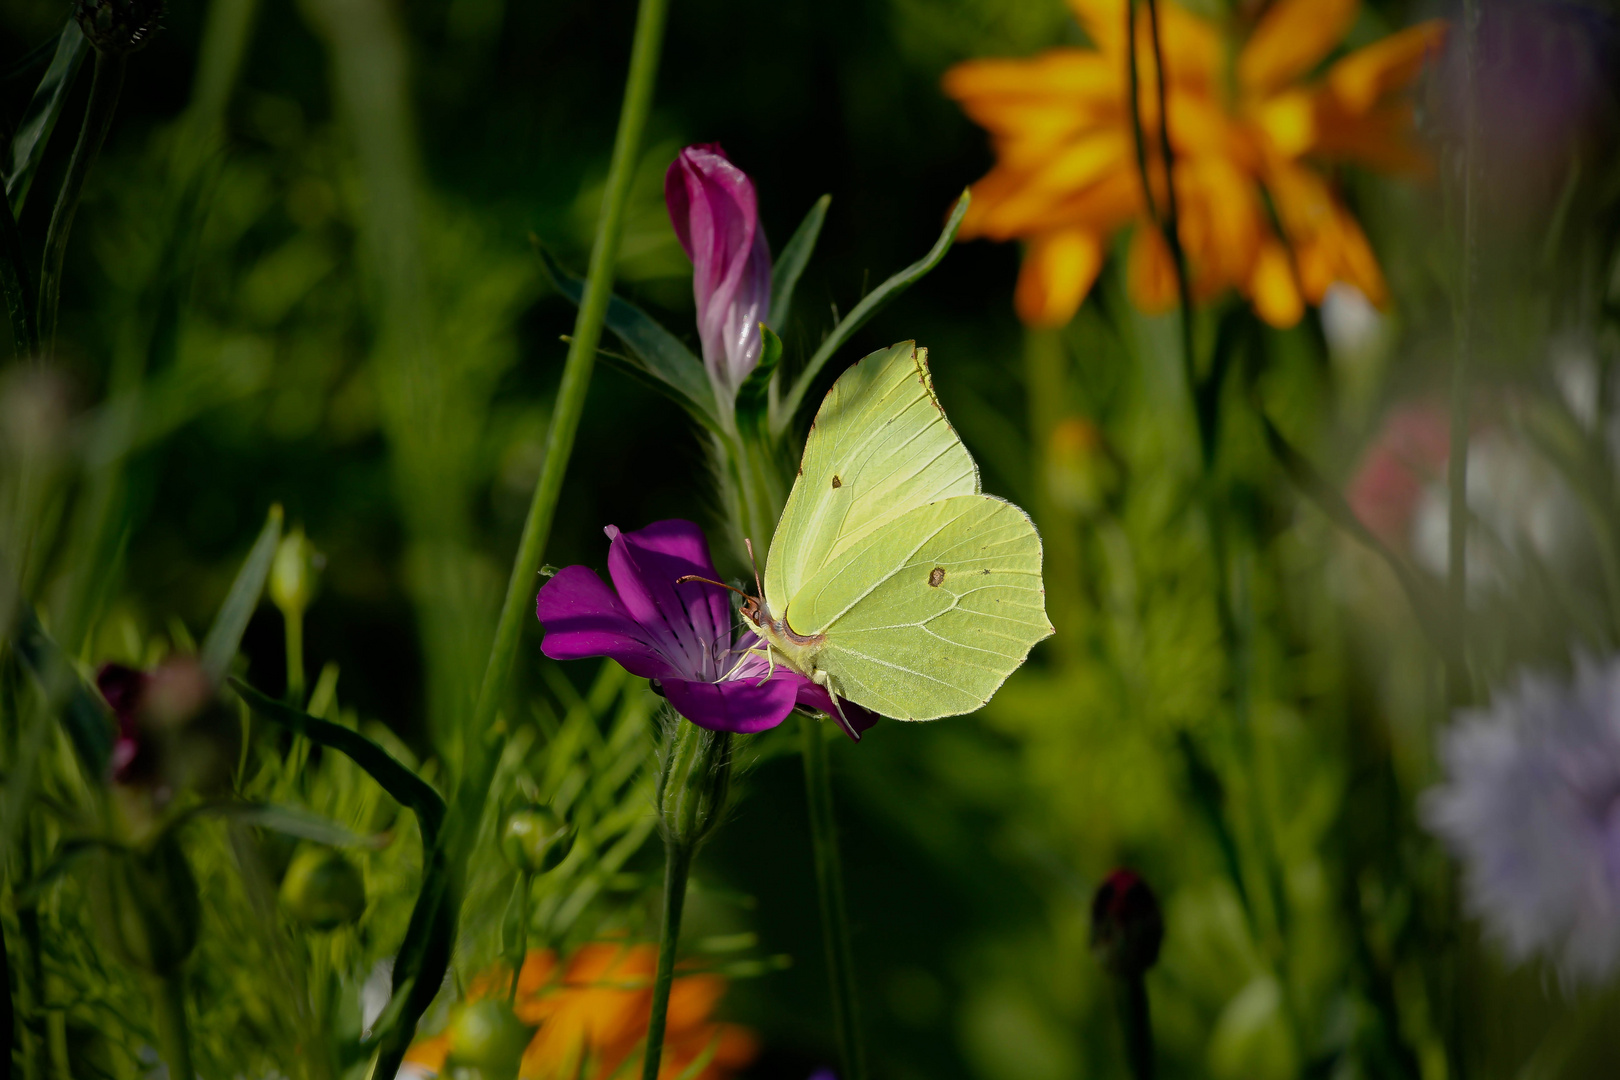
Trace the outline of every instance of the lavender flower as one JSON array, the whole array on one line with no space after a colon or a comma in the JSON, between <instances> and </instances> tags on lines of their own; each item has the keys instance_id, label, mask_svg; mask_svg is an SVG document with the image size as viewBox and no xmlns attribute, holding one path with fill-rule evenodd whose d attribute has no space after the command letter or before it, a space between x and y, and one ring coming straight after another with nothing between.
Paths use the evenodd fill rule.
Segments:
<instances>
[{"instance_id":1,"label":"lavender flower","mask_svg":"<svg viewBox=\"0 0 1620 1080\"><path fill-rule=\"evenodd\" d=\"M779 663L773 667L759 651L761 641L749 631L733 639L731 608L724 588L700 581L678 581L684 577L717 578L706 541L696 524L679 519L658 522L627 534L610 525L605 530L611 542L607 566L615 588L610 590L590 568L575 565L561 570L540 590L535 611L545 632L541 650L556 660L610 656L633 674L650 679L677 711L697 725L713 730L748 734L777 726L798 704L839 718L852 739L875 723L876 716L847 701L836 704L827 690Z\"/></svg>"},{"instance_id":2,"label":"lavender flower","mask_svg":"<svg viewBox=\"0 0 1620 1080\"><path fill-rule=\"evenodd\" d=\"M771 298L771 258L763 231L759 226L756 193L751 179L729 161L719 144L701 144L684 148L666 173L665 190L668 211L678 237L694 267L694 290L704 363L723 403L729 403L760 359L763 345L759 325L767 317Z\"/></svg>"},{"instance_id":3,"label":"lavender flower","mask_svg":"<svg viewBox=\"0 0 1620 1080\"><path fill-rule=\"evenodd\" d=\"M1620 658L1602 665L1583 659L1577 663L1573 685L1555 678L1526 674L1513 691L1497 695L1489 709L1466 711L1441 737L1440 754L1448 781L1425 794L1419 808L1425 825L1447 843L1464 864L1468 906L1502 942L1510 958L1519 963L1538 953L1551 957L1566 984L1602 981L1620 964Z\"/></svg>"}]
</instances>

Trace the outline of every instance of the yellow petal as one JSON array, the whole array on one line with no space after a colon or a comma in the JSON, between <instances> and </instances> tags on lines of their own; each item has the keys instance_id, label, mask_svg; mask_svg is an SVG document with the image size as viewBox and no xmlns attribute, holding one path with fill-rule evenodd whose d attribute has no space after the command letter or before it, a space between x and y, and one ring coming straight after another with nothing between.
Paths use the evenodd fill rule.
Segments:
<instances>
[{"instance_id":1,"label":"yellow petal","mask_svg":"<svg viewBox=\"0 0 1620 1080\"><path fill-rule=\"evenodd\" d=\"M1122 56L1126 16L1126 0L1069 0L1069 7L1089 37L1102 53Z\"/></svg>"},{"instance_id":2,"label":"yellow petal","mask_svg":"<svg viewBox=\"0 0 1620 1080\"><path fill-rule=\"evenodd\" d=\"M1313 149L1317 141L1317 96L1307 91L1295 90L1273 96L1255 109L1252 115L1274 151L1286 157L1297 158Z\"/></svg>"},{"instance_id":3,"label":"yellow petal","mask_svg":"<svg viewBox=\"0 0 1620 1080\"><path fill-rule=\"evenodd\" d=\"M1355 18L1359 0L1278 0L1266 13L1249 37L1238 58L1237 72L1241 88L1250 94L1268 94L1307 74L1328 55L1343 38Z\"/></svg>"},{"instance_id":4,"label":"yellow petal","mask_svg":"<svg viewBox=\"0 0 1620 1080\"><path fill-rule=\"evenodd\" d=\"M1304 305L1287 251L1276 239L1270 239L1263 244L1257 257L1246 290L1256 312L1267 324L1280 329L1295 326L1303 315Z\"/></svg>"},{"instance_id":5,"label":"yellow petal","mask_svg":"<svg viewBox=\"0 0 1620 1080\"><path fill-rule=\"evenodd\" d=\"M1058 327L1069 322L1095 281L1103 262L1103 244L1100 235L1082 230L1064 230L1037 237L1031 241L1024 255L1015 294L1015 307L1021 319L1031 326Z\"/></svg>"},{"instance_id":6,"label":"yellow petal","mask_svg":"<svg viewBox=\"0 0 1620 1080\"><path fill-rule=\"evenodd\" d=\"M1213 156L1180 161L1176 170L1180 218L1178 232L1189 264L1194 294L1201 299L1212 298L1232 287L1242 287L1248 279L1262 239L1261 205L1253 179L1224 157Z\"/></svg>"},{"instance_id":7,"label":"yellow petal","mask_svg":"<svg viewBox=\"0 0 1620 1080\"><path fill-rule=\"evenodd\" d=\"M941 84L946 95L962 103L980 99L1055 97L1081 100L1101 96L1117 99L1124 89L1117 75L1117 67L1093 50L1066 48L1049 50L1029 59L979 59L959 63L945 72Z\"/></svg>"},{"instance_id":8,"label":"yellow petal","mask_svg":"<svg viewBox=\"0 0 1620 1080\"><path fill-rule=\"evenodd\" d=\"M1167 246L1157 228L1146 222L1139 223L1133 234L1127 260L1127 287L1132 300L1143 312L1158 313L1169 310L1177 301L1178 291L1176 286L1175 267Z\"/></svg>"},{"instance_id":9,"label":"yellow petal","mask_svg":"<svg viewBox=\"0 0 1620 1080\"><path fill-rule=\"evenodd\" d=\"M1446 24L1440 20L1431 20L1385 38L1353 53L1334 64L1327 75L1327 86L1349 113L1366 112L1385 95L1405 88L1413 82L1431 56L1438 52L1446 33Z\"/></svg>"}]
</instances>

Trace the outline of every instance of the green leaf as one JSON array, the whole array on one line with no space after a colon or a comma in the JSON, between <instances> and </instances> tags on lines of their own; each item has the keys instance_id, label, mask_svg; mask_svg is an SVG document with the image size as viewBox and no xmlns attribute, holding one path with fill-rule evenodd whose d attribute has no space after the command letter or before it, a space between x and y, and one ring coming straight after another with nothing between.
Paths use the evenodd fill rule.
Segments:
<instances>
[{"instance_id":1,"label":"green leaf","mask_svg":"<svg viewBox=\"0 0 1620 1080\"><path fill-rule=\"evenodd\" d=\"M736 409L739 417L755 418L763 414L766 409L770 385L782 358L783 346L780 337L771 329L761 322L760 327L763 345L759 362L738 390Z\"/></svg>"},{"instance_id":2,"label":"green leaf","mask_svg":"<svg viewBox=\"0 0 1620 1080\"><path fill-rule=\"evenodd\" d=\"M780 434L788 427L820 370L837 350L879 311L934 268L942 259L954 240L970 202L970 194L965 190L954 206L943 230L933 246L924 257L892 276L863 298L832 331L806 364L771 423L773 433Z\"/></svg>"},{"instance_id":3,"label":"green leaf","mask_svg":"<svg viewBox=\"0 0 1620 1080\"><path fill-rule=\"evenodd\" d=\"M258 604L279 543L283 516L281 506L277 504L271 507L266 523L238 573L202 645L201 660L205 672L216 685L223 678L237 652L249 621Z\"/></svg>"},{"instance_id":4,"label":"green leaf","mask_svg":"<svg viewBox=\"0 0 1620 1080\"><path fill-rule=\"evenodd\" d=\"M335 848L362 849L377 849L386 845L387 837L363 836L330 819L299 807L245 802L225 802L205 805L185 815L185 819L206 814L225 816L244 823Z\"/></svg>"},{"instance_id":5,"label":"green leaf","mask_svg":"<svg viewBox=\"0 0 1620 1080\"><path fill-rule=\"evenodd\" d=\"M5 167L5 190L14 215L20 214L46 145L59 118L80 65L89 51L89 46L75 20L69 19L61 33L54 56L16 130Z\"/></svg>"},{"instance_id":6,"label":"green leaf","mask_svg":"<svg viewBox=\"0 0 1620 1080\"><path fill-rule=\"evenodd\" d=\"M718 430L723 426L716 411L713 390L702 362L672 334L640 309L614 295L609 301L605 323L628 347L641 368L636 374L651 376L656 387L672 397L705 425ZM584 281L567 273L544 248L537 248L542 267L556 289L577 306L584 293ZM628 368L623 358L604 354Z\"/></svg>"},{"instance_id":7,"label":"green leaf","mask_svg":"<svg viewBox=\"0 0 1620 1080\"><path fill-rule=\"evenodd\" d=\"M68 658L43 629L32 606L24 604L21 609L13 646L48 695L65 692L66 699L60 715L61 721L89 777L99 779L107 772L116 733L114 726L98 692L84 682Z\"/></svg>"},{"instance_id":8,"label":"green leaf","mask_svg":"<svg viewBox=\"0 0 1620 1080\"><path fill-rule=\"evenodd\" d=\"M772 305L767 322L779 331L785 329L796 285L817 243L831 198L830 193L817 200L781 251L773 266L772 279Z\"/></svg>"},{"instance_id":9,"label":"green leaf","mask_svg":"<svg viewBox=\"0 0 1620 1080\"><path fill-rule=\"evenodd\" d=\"M346 755L371 776L391 796L414 813L421 827L424 849L434 850L446 816L446 802L433 787L369 738L344 726L321 720L258 692L240 679L230 678L229 683L256 716L301 734L317 743Z\"/></svg>"},{"instance_id":10,"label":"green leaf","mask_svg":"<svg viewBox=\"0 0 1620 1080\"><path fill-rule=\"evenodd\" d=\"M8 201L0 198L0 292L3 292L10 323L15 352L20 359L34 353L37 345L34 323L34 296L15 218Z\"/></svg>"}]
</instances>

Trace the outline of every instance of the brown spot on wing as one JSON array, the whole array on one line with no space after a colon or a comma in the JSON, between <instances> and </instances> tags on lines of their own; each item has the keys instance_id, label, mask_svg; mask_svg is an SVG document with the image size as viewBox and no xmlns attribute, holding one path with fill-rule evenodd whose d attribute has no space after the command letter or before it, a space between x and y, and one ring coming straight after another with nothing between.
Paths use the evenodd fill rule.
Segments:
<instances>
[{"instance_id":1,"label":"brown spot on wing","mask_svg":"<svg viewBox=\"0 0 1620 1080\"><path fill-rule=\"evenodd\" d=\"M939 587L943 582L945 575L945 571L943 567L935 566L929 574L928 582L931 587Z\"/></svg>"},{"instance_id":2,"label":"brown spot on wing","mask_svg":"<svg viewBox=\"0 0 1620 1080\"><path fill-rule=\"evenodd\" d=\"M842 484L840 477L836 475L834 475L831 480L831 487L835 489L840 488Z\"/></svg>"}]
</instances>

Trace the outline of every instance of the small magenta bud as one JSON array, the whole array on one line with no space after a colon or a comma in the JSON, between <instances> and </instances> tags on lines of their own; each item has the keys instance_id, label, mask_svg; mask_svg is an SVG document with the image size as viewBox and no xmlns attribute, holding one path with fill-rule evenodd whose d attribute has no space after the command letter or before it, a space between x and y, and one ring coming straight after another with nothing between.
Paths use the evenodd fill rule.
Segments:
<instances>
[{"instance_id":1,"label":"small magenta bud","mask_svg":"<svg viewBox=\"0 0 1620 1080\"><path fill-rule=\"evenodd\" d=\"M571 850L574 833L571 824L548 807L536 804L524 804L513 809L506 815L501 832L501 845L503 853L514 868L529 874L543 874L559 865Z\"/></svg>"},{"instance_id":2,"label":"small magenta bud","mask_svg":"<svg viewBox=\"0 0 1620 1080\"><path fill-rule=\"evenodd\" d=\"M660 813L660 827L667 840L694 850L719 823L727 808L732 767L732 734L703 728L683 719L677 719L667 737L657 788L656 800Z\"/></svg>"},{"instance_id":3,"label":"small magenta bud","mask_svg":"<svg viewBox=\"0 0 1620 1080\"><path fill-rule=\"evenodd\" d=\"M306 537L301 526L292 530L280 541L275 554L267 587L272 602L289 618L299 617L308 607L317 592L319 570L323 564L322 557Z\"/></svg>"},{"instance_id":4,"label":"small magenta bud","mask_svg":"<svg viewBox=\"0 0 1620 1080\"><path fill-rule=\"evenodd\" d=\"M453 1011L447 1029L449 1052L446 1063L450 1069L473 1069L490 1078L516 1076L521 1058L533 1035L533 1029L522 1022L504 1001L492 999L460 1003Z\"/></svg>"},{"instance_id":5,"label":"small magenta bud","mask_svg":"<svg viewBox=\"0 0 1620 1080\"><path fill-rule=\"evenodd\" d=\"M74 14L83 32L97 52L116 54L132 53L146 46L157 29L164 10L163 0L79 0Z\"/></svg>"},{"instance_id":6,"label":"small magenta bud","mask_svg":"<svg viewBox=\"0 0 1620 1080\"><path fill-rule=\"evenodd\" d=\"M1132 870L1121 868L1111 872L1098 889L1092 905L1091 947L1100 964L1113 975L1122 978L1138 978L1157 962L1164 933L1161 911L1156 896L1144 880Z\"/></svg>"},{"instance_id":7,"label":"small magenta bud","mask_svg":"<svg viewBox=\"0 0 1620 1080\"><path fill-rule=\"evenodd\" d=\"M358 920L367 905L364 881L359 869L341 853L329 848L305 847L295 854L282 881L280 896L283 907L296 918L316 930L332 930Z\"/></svg>"}]
</instances>

